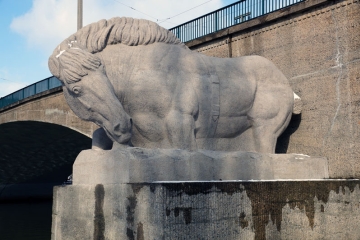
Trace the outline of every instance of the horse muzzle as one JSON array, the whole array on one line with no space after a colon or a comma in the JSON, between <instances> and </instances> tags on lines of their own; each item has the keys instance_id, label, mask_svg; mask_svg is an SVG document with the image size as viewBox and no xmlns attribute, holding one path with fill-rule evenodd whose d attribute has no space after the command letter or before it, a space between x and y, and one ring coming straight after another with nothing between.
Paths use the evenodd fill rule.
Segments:
<instances>
[{"instance_id":1,"label":"horse muzzle","mask_svg":"<svg viewBox=\"0 0 360 240\"><path fill-rule=\"evenodd\" d=\"M126 143L131 139L132 133L132 119L129 117L127 122L123 123L118 123L114 125L110 134L113 133L113 137L115 138L116 142L121 143Z\"/></svg>"}]
</instances>

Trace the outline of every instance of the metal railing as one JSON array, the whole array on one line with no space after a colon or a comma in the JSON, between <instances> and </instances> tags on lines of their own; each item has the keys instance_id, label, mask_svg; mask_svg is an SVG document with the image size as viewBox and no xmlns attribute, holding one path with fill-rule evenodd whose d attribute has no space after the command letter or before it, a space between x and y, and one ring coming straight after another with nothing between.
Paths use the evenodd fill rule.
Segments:
<instances>
[{"instance_id":1,"label":"metal railing","mask_svg":"<svg viewBox=\"0 0 360 240\"><path fill-rule=\"evenodd\" d=\"M186 42L206 35L252 19L289 6L303 1L305 0L241 0L232 4L202 16L170 29L169 30L175 34L182 42Z\"/></svg>"},{"instance_id":2,"label":"metal railing","mask_svg":"<svg viewBox=\"0 0 360 240\"><path fill-rule=\"evenodd\" d=\"M26 98L45 91L58 87L62 85L60 81L56 77L52 76L28 86L8 95L1 98L0 99L0 109L11 104Z\"/></svg>"}]
</instances>

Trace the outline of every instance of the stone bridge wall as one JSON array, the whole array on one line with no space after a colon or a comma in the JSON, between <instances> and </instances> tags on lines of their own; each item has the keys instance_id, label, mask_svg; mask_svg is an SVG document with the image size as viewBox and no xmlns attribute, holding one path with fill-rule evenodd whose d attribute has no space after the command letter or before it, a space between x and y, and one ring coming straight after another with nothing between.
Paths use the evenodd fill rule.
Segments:
<instances>
[{"instance_id":1,"label":"stone bridge wall","mask_svg":"<svg viewBox=\"0 0 360 240\"><path fill-rule=\"evenodd\" d=\"M30 98L25 99L19 103L16 103L0 110L0 124L18 121L35 121L51 123L61 125L67 127L83 134L91 138L94 130L98 128L94 123L83 121L76 116L69 107L62 92L61 87L55 89L49 90L39 94L35 95Z\"/></svg>"}]
</instances>

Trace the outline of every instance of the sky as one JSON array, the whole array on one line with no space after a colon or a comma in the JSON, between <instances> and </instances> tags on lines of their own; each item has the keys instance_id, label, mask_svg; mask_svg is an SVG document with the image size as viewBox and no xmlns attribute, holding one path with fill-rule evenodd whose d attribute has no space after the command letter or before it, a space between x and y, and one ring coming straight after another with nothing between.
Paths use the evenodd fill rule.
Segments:
<instances>
[{"instance_id":1,"label":"sky","mask_svg":"<svg viewBox=\"0 0 360 240\"><path fill-rule=\"evenodd\" d=\"M64 39L76 32L77 24L77 0L0 0L0 98L26 86L51 76L48 66L48 58L56 46ZM93 22L118 16L122 16L147 19L158 23L165 28L171 28L237 1L234 0L123 0L83 0L83 26L87 25Z\"/></svg>"}]
</instances>

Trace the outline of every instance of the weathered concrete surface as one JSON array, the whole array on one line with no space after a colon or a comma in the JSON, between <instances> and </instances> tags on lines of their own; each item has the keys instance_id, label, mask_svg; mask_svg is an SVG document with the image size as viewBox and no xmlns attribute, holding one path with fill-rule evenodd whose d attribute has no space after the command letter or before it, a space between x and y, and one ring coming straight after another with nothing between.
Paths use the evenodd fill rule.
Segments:
<instances>
[{"instance_id":1,"label":"weathered concrete surface","mask_svg":"<svg viewBox=\"0 0 360 240\"><path fill-rule=\"evenodd\" d=\"M202 239L335 239L360 239L359 225L360 221L360 197L359 180L353 181L345 181L329 180L326 181L260 182L211 182L147 183L120 184L102 185L76 185L54 188L54 195L52 235L52 240L91 239Z\"/></svg>"},{"instance_id":2,"label":"weathered concrete surface","mask_svg":"<svg viewBox=\"0 0 360 240\"><path fill-rule=\"evenodd\" d=\"M235 57L254 54L266 57L275 63L289 80L293 90L301 97L304 105L301 117L290 123L288 130L280 137L277 152L298 153L328 157L330 178L360 178L360 86L359 82L360 78L360 2L356 0L337 1L309 0L284 10L278 11L262 17L186 44L193 49L207 55L221 57Z\"/></svg>"},{"instance_id":3,"label":"weathered concrete surface","mask_svg":"<svg viewBox=\"0 0 360 240\"><path fill-rule=\"evenodd\" d=\"M107 184L164 181L201 181L224 180L252 180L301 179L323 179L328 178L328 167L326 158L308 156L295 154L265 154L246 152L221 152L202 150L191 152L185 150L175 149L155 149L133 148L121 148L116 146L111 150L107 151L97 150L86 150L81 152L75 161L73 168L73 184L94 184L98 183Z\"/></svg>"}]
</instances>

